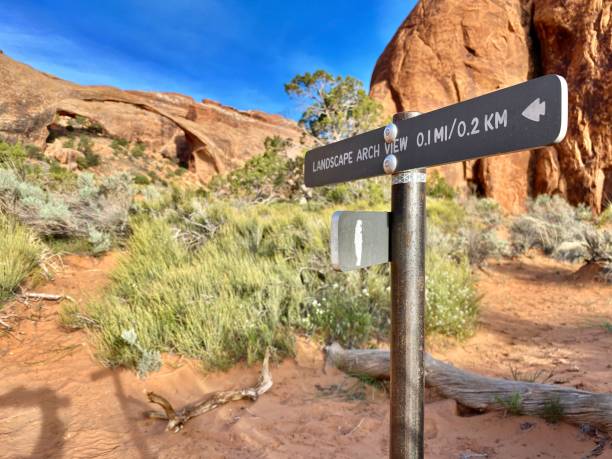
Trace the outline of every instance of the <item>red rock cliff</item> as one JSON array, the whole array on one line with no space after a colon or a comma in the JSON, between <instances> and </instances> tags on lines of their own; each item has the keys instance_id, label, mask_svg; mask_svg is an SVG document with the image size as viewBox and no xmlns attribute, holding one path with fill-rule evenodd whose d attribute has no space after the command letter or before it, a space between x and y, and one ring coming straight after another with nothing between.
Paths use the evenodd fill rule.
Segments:
<instances>
[{"instance_id":1,"label":"red rock cliff","mask_svg":"<svg viewBox=\"0 0 612 459\"><path fill-rule=\"evenodd\" d=\"M81 116L95 122L107 137L143 142L148 148L169 158L178 158L189 166L203 182L215 174L228 171L240 165L253 156L263 151L265 137L278 136L291 140L296 150L301 150L303 141L309 142L295 122L281 117L254 111L241 111L210 101L197 102L190 97L172 93L129 91L103 86L81 86L33 69L0 53L0 137L32 144L46 150L50 131L59 116Z\"/></svg>"},{"instance_id":2,"label":"red rock cliff","mask_svg":"<svg viewBox=\"0 0 612 459\"><path fill-rule=\"evenodd\" d=\"M542 193L562 193L573 203L585 202L598 212L612 200L611 90L612 84L612 45L611 2L603 0L577 0L570 2L559 0L421 0L401 26L377 62L371 81L371 95L382 102L388 114L405 110L429 111L548 73L557 73L567 78L569 90L569 110L568 133L564 141L553 147L443 166L437 169L455 186L474 189L499 201L505 209L514 212L521 210L527 197Z\"/></svg>"}]
</instances>

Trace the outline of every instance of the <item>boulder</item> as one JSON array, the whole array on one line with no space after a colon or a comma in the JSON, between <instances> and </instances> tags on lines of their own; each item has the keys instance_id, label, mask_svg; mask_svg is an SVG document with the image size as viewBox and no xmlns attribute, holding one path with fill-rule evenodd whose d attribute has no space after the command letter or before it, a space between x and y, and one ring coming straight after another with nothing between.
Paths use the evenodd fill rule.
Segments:
<instances>
[{"instance_id":1,"label":"boulder","mask_svg":"<svg viewBox=\"0 0 612 459\"><path fill-rule=\"evenodd\" d=\"M61 164L67 167L68 169L73 170L77 168L77 159L82 156L83 156L81 152L73 148L64 147L59 141L52 142L54 143L49 144L44 153L48 157L52 158L56 160Z\"/></svg>"}]
</instances>

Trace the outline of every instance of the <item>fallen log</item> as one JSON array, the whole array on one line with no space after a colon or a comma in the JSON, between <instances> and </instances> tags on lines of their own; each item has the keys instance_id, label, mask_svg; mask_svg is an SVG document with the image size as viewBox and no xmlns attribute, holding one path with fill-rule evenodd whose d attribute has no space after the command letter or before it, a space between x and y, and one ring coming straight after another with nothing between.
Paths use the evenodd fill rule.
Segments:
<instances>
[{"instance_id":1,"label":"fallen log","mask_svg":"<svg viewBox=\"0 0 612 459\"><path fill-rule=\"evenodd\" d=\"M594 393L557 385L508 380L484 376L462 370L434 358L426 353L424 359L426 384L435 389L445 397L453 399L462 405L477 411L504 410L519 414L539 416L549 420L562 420L575 424L588 424L608 433L612 433L612 393ZM389 379L390 359L389 350L353 350L343 349L338 343L325 347L327 362L350 375L365 375L379 379Z\"/></svg>"},{"instance_id":2,"label":"fallen log","mask_svg":"<svg viewBox=\"0 0 612 459\"><path fill-rule=\"evenodd\" d=\"M218 407L229 402L245 399L257 400L262 395L272 387L273 383L269 367L269 352L267 351L264 358L260 377L257 385L253 387L241 389L216 392L211 394L203 400L193 404L189 404L177 411L173 407L167 399L153 392L148 392L147 395L150 402L161 406L164 412L154 411L145 412L146 417L168 421L166 428L167 431L179 432L184 426L186 422L192 418L203 414L213 410Z\"/></svg>"}]
</instances>

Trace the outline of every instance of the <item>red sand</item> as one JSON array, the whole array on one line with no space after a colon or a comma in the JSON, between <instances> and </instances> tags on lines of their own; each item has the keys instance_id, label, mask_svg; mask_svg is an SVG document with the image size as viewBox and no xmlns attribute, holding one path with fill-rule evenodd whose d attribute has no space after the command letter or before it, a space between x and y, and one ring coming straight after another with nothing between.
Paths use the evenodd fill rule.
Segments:
<instances>
[{"instance_id":1,"label":"red sand","mask_svg":"<svg viewBox=\"0 0 612 459\"><path fill-rule=\"evenodd\" d=\"M145 419L141 414L150 408L144 392L154 389L178 406L199 399L207 392L254 384L259 368L237 367L225 373L203 374L195 363L167 356L163 370L142 381L129 371L104 369L94 358L86 332L67 333L57 325L58 304L46 302L39 306L9 305L0 315L15 314L22 317L10 335L0 336L0 457L114 457L299 458L368 458L388 456L388 400L385 392L364 385L332 368L322 371L322 356L317 345L300 338L297 358L272 367L274 387L257 402L234 402L190 421L181 434L164 432L165 422ZM612 322L612 287L571 276L576 267L539 257L494 265L480 275L479 288L484 296L480 329L474 337L460 344L436 341L430 346L433 354L460 367L489 375L510 377L510 365L524 373L553 370L551 381L600 392L612 392L612 334L601 326L605 322ZM569 424L550 425L540 419L491 413L472 417L458 417L453 401L430 398L426 406L426 456L433 458L485 457L510 458L572 458L585 456L595 445L593 439ZM81 302L100 292L117 257L111 256L100 259L66 257L66 269L40 291L69 294ZM612 458L612 448L608 446L600 458Z\"/></svg>"}]
</instances>

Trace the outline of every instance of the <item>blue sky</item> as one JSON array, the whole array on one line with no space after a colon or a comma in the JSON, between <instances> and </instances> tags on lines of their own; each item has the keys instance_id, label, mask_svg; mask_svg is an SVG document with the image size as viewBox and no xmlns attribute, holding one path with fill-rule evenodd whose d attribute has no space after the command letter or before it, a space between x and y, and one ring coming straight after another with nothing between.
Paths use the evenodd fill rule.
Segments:
<instances>
[{"instance_id":1,"label":"blue sky","mask_svg":"<svg viewBox=\"0 0 612 459\"><path fill-rule=\"evenodd\" d=\"M110 0L106 1L26 0L12 1L0 0L0 48L11 57L63 78L83 84L107 84L127 89L173 91L193 96L197 101L207 97L241 109L259 109L292 117L299 117L299 107L285 95L282 85L297 74L322 68L335 74L352 75L362 80L367 87L377 58L417 0L311 0L306 2L226 0Z\"/></svg>"}]
</instances>

